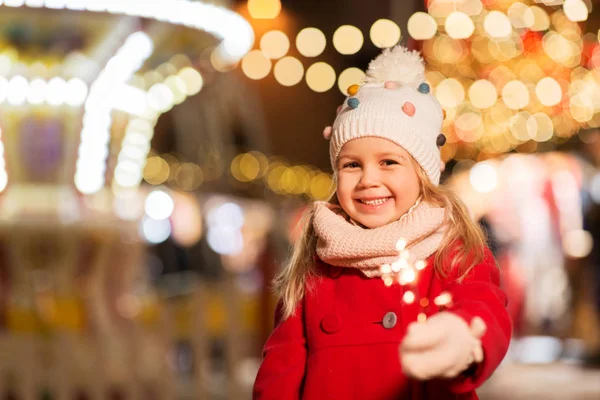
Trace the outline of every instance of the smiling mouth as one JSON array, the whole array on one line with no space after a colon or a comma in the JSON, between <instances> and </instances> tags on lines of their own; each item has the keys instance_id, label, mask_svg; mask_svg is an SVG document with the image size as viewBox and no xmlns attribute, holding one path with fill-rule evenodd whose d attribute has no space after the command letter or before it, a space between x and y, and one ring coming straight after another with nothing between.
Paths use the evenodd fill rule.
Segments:
<instances>
[{"instance_id":1,"label":"smiling mouth","mask_svg":"<svg viewBox=\"0 0 600 400\"><path fill-rule=\"evenodd\" d=\"M368 200L359 199L359 203L360 202L363 204L374 206L380 205L383 204L388 201L391 197L383 197L385 198L380 198L376 199Z\"/></svg>"}]
</instances>

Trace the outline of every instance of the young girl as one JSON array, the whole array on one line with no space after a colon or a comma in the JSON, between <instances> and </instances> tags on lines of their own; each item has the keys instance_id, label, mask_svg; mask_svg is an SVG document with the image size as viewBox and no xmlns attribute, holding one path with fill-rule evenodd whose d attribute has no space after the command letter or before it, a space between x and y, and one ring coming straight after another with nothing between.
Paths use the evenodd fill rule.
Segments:
<instances>
[{"instance_id":1,"label":"young girl","mask_svg":"<svg viewBox=\"0 0 600 400\"><path fill-rule=\"evenodd\" d=\"M370 64L364 85L349 87L349 97L338 111L336 122L323 133L330 142L330 157L336 180L336 192L332 201L315 203L309 213L303 234L288 264L274 281L280 298L275 329L264 347L263 360L254 386L253 399L365 399L478 399L475 391L494 371L506 354L511 334L511 323L505 309L506 297L499 287L499 272L481 231L457 197L446 189L438 187L441 165L439 148L446 141L442 133L443 111L425 82L423 61L417 53L399 46L385 51ZM398 260L397 242L403 238L411 265L421 260L426 262L412 286L397 283L387 286L381 276L382 266Z\"/></svg>"}]
</instances>

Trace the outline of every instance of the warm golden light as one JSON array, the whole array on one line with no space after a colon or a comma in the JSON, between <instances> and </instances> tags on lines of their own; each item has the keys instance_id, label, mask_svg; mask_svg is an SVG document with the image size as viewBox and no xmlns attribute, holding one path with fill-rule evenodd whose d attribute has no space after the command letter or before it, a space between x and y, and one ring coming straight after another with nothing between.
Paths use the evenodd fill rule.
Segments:
<instances>
[{"instance_id":1,"label":"warm golden light","mask_svg":"<svg viewBox=\"0 0 600 400\"><path fill-rule=\"evenodd\" d=\"M409 34L413 39L418 40L427 40L433 38L437 32L437 24L434 18L430 14L422 12L417 12L412 15L408 21L407 29Z\"/></svg>"},{"instance_id":2,"label":"warm golden light","mask_svg":"<svg viewBox=\"0 0 600 400\"><path fill-rule=\"evenodd\" d=\"M394 22L388 19L380 19L375 22L372 26L370 30L370 38L374 45L380 48L386 48L395 46L399 42L401 38L401 30L399 26Z\"/></svg>"},{"instance_id":3,"label":"warm golden light","mask_svg":"<svg viewBox=\"0 0 600 400\"><path fill-rule=\"evenodd\" d=\"M362 47L364 42L363 34L357 27L349 25L343 25L337 29L334 33L333 38L333 42L334 46L339 53L345 55L349 55L357 53Z\"/></svg>"},{"instance_id":4,"label":"warm golden light","mask_svg":"<svg viewBox=\"0 0 600 400\"><path fill-rule=\"evenodd\" d=\"M533 12L530 7L525 4L521 2L515 2L508 8L507 13L510 21L514 27L519 29L524 28L529 28L533 26L535 21L535 17Z\"/></svg>"},{"instance_id":5,"label":"warm golden light","mask_svg":"<svg viewBox=\"0 0 600 400\"><path fill-rule=\"evenodd\" d=\"M445 28L448 35L454 39L466 39L470 37L473 33L475 28L473 21L470 17L463 13L458 11L455 11L448 16L445 22Z\"/></svg>"},{"instance_id":6,"label":"warm golden light","mask_svg":"<svg viewBox=\"0 0 600 400\"><path fill-rule=\"evenodd\" d=\"M527 131L530 138L537 142L544 142L550 140L552 137L554 129L553 122L547 114L539 112L541 113L536 113L529 117L527 123Z\"/></svg>"},{"instance_id":7,"label":"warm golden light","mask_svg":"<svg viewBox=\"0 0 600 400\"><path fill-rule=\"evenodd\" d=\"M538 82L536 86L536 94L541 104L548 106L553 106L559 104L562 98L562 90L560 85L554 78L550 77L545 77Z\"/></svg>"},{"instance_id":8,"label":"warm golden light","mask_svg":"<svg viewBox=\"0 0 600 400\"><path fill-rule=\"evenodd\" d=\"M563 5L563 9L566 16L570 21L577 22L586 21L588 17L588 10L586 4L581 0L565 0Z\"/></svg>"},{"instance_id":9,"label":"warm golden light","mask_svg":"<svg viewBox=\"0 0 600 400\"><path fill-rule=\"evenodd\" d=\"M252 18L257 19L273 19L277 18L281 11L281 5L280 0L248 0L248 10Z\"/></svg>"},{"instance_id":10,"label":"warm golden light","mask_svg":"<svg viewBox=\"0 0 600 400\"><path fill-rule=\"evenodd\" d=\"M277 30L266 32L262 37L260 43L260 47L264 55L269 58L274 59L278 59L284 57L288 52L290 47L290 43L289 39L286 34Z\"/></svg>"},{"instance_id":11,"label":"warm golden light","mask_svg":"<svg viewBox=\"0 0 600 400\"><path fill-rule=\"evenodd\" d=\"M242 69L246 76L254 80L259 80L265 78L270 72L272 65L270 60L259 50L253 50L246 55L242 60Z\"/></svg>"},{"instance_id":12,"label":"warm golden light","mask_svg":"<svg viewBox=\"0 0 600 400\"><path fill-rule=\"evenodd\" d=\"M533 14L534 18L534 24L529 28L533 31L544 31L549 29L550 25L550 18L545 10L537 6L531 6L530 9Z\"/></svg>"},{"instance_id":13,"label":"warm golden light","mask_svg":"<svg viewBox=\"0 0 600 400\"><path fill-rule=\"evenodd\" d=\"M536 133L532 130L537 127L534 126L529 122L531 114L527 112L519 112L512 117L510 121L510 131L513 137L522 142L529 141L534 134Z\"/></svg>"},{"instance_id":14,"label":"warm golden light","mask_svg":"<svg viewBox=\"0 0 600 400\"><path fill-rule=\"evenodd\" d=\"M300 54L306 57L316 57L320 55L325 50L326 44L326 38L323 32L319 29L312 27L308 27L310 28L305 28L300 31L296 38L296 46Z\"/></svg>"},{"instance_id":15,"label":"warm golden light","mask_svg":"<svg viewBox=\"0 0 600 400\"><path fill-rule=\"evenodd\" d=\"M511 23L507 16L503 13L498 11L490 11L486 16L484 20L484 28L486 32L490 37L498 39L507 38L511 35L512 31Z\"/></svg>"},{"instance_id":16,"label":"warm golden light","mask_svg":"<svg viewBox=\"0 0 600 400\"><path fill-rule=\"evenodd\" d=\"M527 87L521 81L517 80L512 80L505 85L502 90L502 98L507 107L515 110L525 108L529 104L530 100L529 92Z\"/></svg>"},{"instance_id":17,"label":"warm golden light","mask_svg":"<svg viewBox=\"0 0 600 400\"><path fill-rule=\"evenodd\" d=\"M449 78L441 82L437 87L435 91L435 95L442 107L446 108L453 108L458 106L464 101L465 95L464 89L460 82L453 78Z\"/></svg>"},{"instance_id":18,"label":"warm golden light","mask_svg":"<svg viewBox=\"0 0 600 400\"><path fill-rule=\"evenodd\" d=\"M313 91L321 93L330 90L335 84L336 78L336 74L334 69L328 64L324 62L317 62L309 67L306 72L306 80L307 84Z\"/></svg>"},{"instance_id":19,"label":"warm golden light","mask_svg":"<svg viewBox=\"0 0 600 400\"><path fill-rule=\"evenodd\" d=\"M458 116L455 122L455 128L456 134L462 141L467 142L474 142L481 138L484 132L483 127L484 127L480 113L467 112Z\"/></svg>"},{"instance_id":20,"label":"warm golden light","mask_svg":"<svg viewBox=\"0 0 600 400\"><path fill-rule=\"evenodd\" d=\"M496 103L498 95L497 91L495 87L490 81L483 79L476 81L470 86L468 93L470 102L476 107L482 109L490 108Z\"/></svg>"},{"instance_id":21,"label":"warm golden light","mask_svg":"<svg viewBox=\"0 0 600 400\"><path fill-rule=\"evenodd\" d=\"M354 85L360 85L365 77L365 73L361 70L353 67L354 68L349 68L345 70L339 75L338 82L338 87L342 94L347 95L347 90L349 86Z\"/></svg>"},{"instance_id":22,"label":"warm golden light","mask_svg":"<svg viewBox=\"0 0 600 400\"><path fill-rule=\"evenodd\" d=\"M286 86L293 86L299 83L302 79L304 75L304 68L301 62L297 59L293 57L289 56L281 59L277 62L274 68L274 74L275 78L281 85Z\"/></svg>"}]
</instances>

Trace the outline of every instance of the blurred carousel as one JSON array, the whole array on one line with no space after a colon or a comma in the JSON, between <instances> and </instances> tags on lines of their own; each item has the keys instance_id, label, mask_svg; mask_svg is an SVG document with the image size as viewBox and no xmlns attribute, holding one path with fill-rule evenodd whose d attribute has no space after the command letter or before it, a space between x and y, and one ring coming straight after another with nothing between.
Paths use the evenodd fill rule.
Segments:
<instances>
[{"instance_id":1,"label":"blurred carousel","mask_svg":"<svg viewBox=\"0 0 600 400\"><path fill-rule=\"evenodd\" d=\"M149 281L144 266L146 242L158 233L145 219L148 208L158 201L160 214L174 202L186 203L188 215L200 214L195 196L160 191L168 198L166 206L160 194L148 200L148 191L140 186L155 126L160 116L211 84L222 70L235 63L253 46L253 31L244 19L227 8L226 1L163 0L157 2L85 0L0 0L0 105L0 397L6 399L40 399L171 398L182 397L169 363L178 363L168 351L184 332L201 332L205 317L189 298L205 295L195 286L183 307L185 318L169 310L170 305L161 302ZM208 389L202 368L196 368L189 381L198 397ZM201 220L173 228L173 234L185 238L199 234ZM190 343L198 356L204 353L201 333ZM226 388L234 399L236 384Z\"/></svg>"}]
</instances>

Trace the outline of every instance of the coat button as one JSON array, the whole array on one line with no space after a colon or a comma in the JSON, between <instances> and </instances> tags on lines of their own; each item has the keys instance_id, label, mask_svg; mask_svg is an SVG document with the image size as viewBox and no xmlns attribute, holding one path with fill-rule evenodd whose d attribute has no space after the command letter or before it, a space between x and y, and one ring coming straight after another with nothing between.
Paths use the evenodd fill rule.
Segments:
<instances>
[{"instance_id":1,"label":"coat button","mask_svg":"<svg viewBox=\"0 0 600 400\"><path fill-rule=\"evenodd\" d=\"M335 279L342 275L342 273L343 271L341 267L331 266L328 269L328 276L333 279Z\"/></svg>"},{"instance_id":2,"label":"coat button","mask_svg":"<svg viewBox=\"0 0 600 400\"><path fill-rule=\"evenodd\" d=\"M385 315L382 322L384 328L387 329L392 329L397 323L397 315L393 312L389 312L385 314Z\"/></svg>"},{"instance_id":3,"label":"coat button","mask_svg":"<svg viewBox=\"0 0 600 400\"><path fill-rule=\"evenodd\" d=\"M333 334L339 331L341 327L341 321L340 317L336 314L327 314L321 321L321 327L324 332L329 334Z\"/></svg>"}]
</instances>

